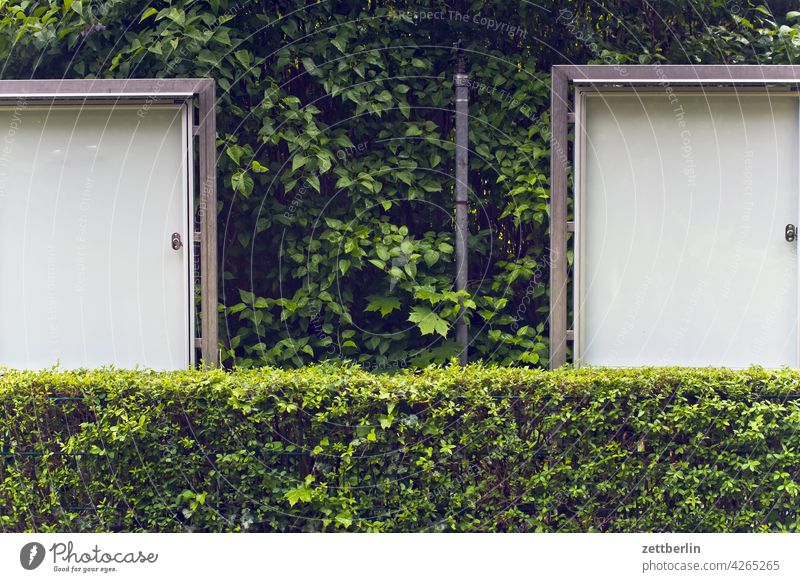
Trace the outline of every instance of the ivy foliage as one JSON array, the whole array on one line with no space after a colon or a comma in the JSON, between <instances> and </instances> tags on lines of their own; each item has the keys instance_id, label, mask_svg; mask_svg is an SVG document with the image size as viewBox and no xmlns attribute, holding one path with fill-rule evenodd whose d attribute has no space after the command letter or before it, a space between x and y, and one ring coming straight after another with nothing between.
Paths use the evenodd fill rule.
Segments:
<instances>
[{"instance_id":1,"label":"ivy foliage","mask_svg":"<svg viewBox=\"0 0 800 582\"><path fill-rule=\"evenodd\" d=\"M657 3L466 0L451 6L429 0L414 2L390 0L305 3L298 0L158 0L10 0L0 4L0 50L3 78L122 77L213 77L218 83L219 218L223 333L220 339L226 362L244 367L262 364L290 367L327 359L350 359L377 370L444 362L457 352L452 325L462 311L469 323L472 357L500 363L546 364L549 170L549 66L559 62L631 63L794 62L800 46L798 16L785 1L754 5L743 0L675 1ZM466 295L453 290L453 79L457 41L463 48L471 83L470 134L470 289Z\"/></svg>"},{"instance_id":2,"label":"ivy foliage","mask_svg":"<svg viewBox=\"0 0 800 582\"><path fill-rule=\"evenodd\" d=\"M79 372L0 372L0 531L582 531L797 531L800 488L800 374L791 372L660 369L555 371L471 365L465 370L458 366L387 375L370 373L356 366L326 365L291 371L267 368L229 373L220 370L161 373L106 370Z\"/></svg>"}]
</instances>

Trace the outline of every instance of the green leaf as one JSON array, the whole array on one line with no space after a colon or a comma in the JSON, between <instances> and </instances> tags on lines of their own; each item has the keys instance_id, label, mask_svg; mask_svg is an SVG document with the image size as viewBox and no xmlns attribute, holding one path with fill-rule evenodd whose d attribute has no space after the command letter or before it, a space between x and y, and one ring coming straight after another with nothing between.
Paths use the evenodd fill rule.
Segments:
<instances>
[{"instance_id":1,"label":"green leaf","mask_svg":"<svg viewBox=\"0 0 800 582\"><path fill-rule=\"evenodd\" d=\"M241 146L233 144L227 147L225 151L229 158L234 161L237 165L240 165L240 160L244 150Z\"/></svg>"},{"instance_id":2,"label":"green leaf","mask_svg":"<svg viewBox=\"0 0 800 582\"><path fill-rule=\"evenodd\" d=\"M145 10L140 19L140 23L141 22L153 15L159 12L158 11L157 9L152 7Z\"/></svg>"},{"instance_id":3,"label":"green leaf","mask_svg":"<svg viewBox=\"0 0 800 582\"><path fill-rule=\"evenodd\" d=\"M252 305L254 301L255 294L252 292L241 289L239 289L240 298L245 304Z\"/></svg>"},{"instance_id":4,"label":"green leaf","mask_svg":"<svg viewBox=\"0 0 800 582\"><path fill-rule=\"evenodd\" d=\"M252 56L250 52L246 50L242 49L234 52L234 55L239 62L248 70L251 66L252 60Z\"/></svg>"},{"instance_id":5,"label":"green leaf","mask_svg":"<svg viewBox=\"0 0 800 582\"><path fill-rule=\"evenodd\" d=\"M406 102L399 102L398 106L402 114L406 119L410 119L410 109L411 111L410 105Z\"/></svg>"},{"instance_id":6,"label":"green leaf","mask_svg":"<svg viewBox=\"0 0 800 582\"><path fill-rule=\"evenodd\" d=\"M231 178L231 183L234 190L242 194L245 198L249 197L253 190L254 184L253 178L245 170L239 170L233 174Z\"/></svg>"},{"instance_id":7,"label":"green leaf","mask_svg":"<svg viewBox=\"0 0 800 582\"><path fill-rule=\"evenodd\" d=\"M431 249L428 250L423 253L423 258L426 264L430 267L434 265L439 259L440 255L439 253Z\"/></svg>"},{"instance_id":8,"label":"green leaf","mask_svg":"<svg viewBox=\"0 0 800 582\"><path fill-rule=\"evenodd\" d=\"M311 502L313 490L304 485L302 486L288 491L284 496L292 507L297 503L301 501L306 503Z\"/></svg>"},{"instance_id":9,"label":"green leaf","mask_svg":"<svg viewBox=\"0 0 800 582\"><path fill-rule=\"evenodd\" d=\"M292 161L292 170L294 171L303 166L304 166L307 161L306 157L300 154L295 154Z\"/></svg>"},{"instance_id":10,"label":"green leaf","mask_svg":"<svg viewBox=\"0 0 800 582\"><path fill-rule=\"evenodd\" d=\"M351 514L348 512L342 512L337 514L335 518L335 522L340 525L346 528L352 525L353 520Z\"/></svg>"},{"instance_id":11,"label":"green leaf","mask_svg":"<svg viewBox=\"0 0 800 582\"><path fill-rule=\"evenodd\" d=\"M328 156L320 154L317 154L317 157L320 173L324 174L331 169L332 164Z\"/></svg>"},{"instance_id":12,"label":"green leaf","mask_svg":"<svg viewBox=\"0 0 800 582\"><path fill-rule=\"evenodd\" d=\"M341 52L341 53L346 54L346 42L341 38L337 37L331 40L331 44Z\"/></svg>"},{"instance_id":13,"label":"green leaf","mask_svg":"<svg viewBox=\"0 0 800 582\"><path fill-rule=\"evenodd\" d=\"M251 167L254 172L259 173L264 173L268 171L268 168L264 166L254 159L251 163Z\"/></svg>"},{"instance_id":14,"label":"green leaf","mask_svg":"<svg viewBox=\"0 0 800 582\"><path fill-rule=\"evenodd\" d=\"M400 301L396 298L376 295L372 295L367 298L369 302L365 310L369 312L380 311L382 317L384 317L396 309L400 309Z\"/></svg>"},{"instance_id":15,"label":"green leaf","mask_svg":"<svg viewBox=\"0 0 800 582\"><path fill-rule=\"evenodd\" d=\"M310 73L316 69L316 67L313 60L308 57L306 57L301 59L301 61L306 71Z\"/></svg>"},{"instance_id":16,"label":"green leaf","mask_svg":"<svg viewBox=\"0 0 800 582\"><path fill-rule=\"evenodd\" d=\"M437 304L444 299L444 296L432 289L424 287L420 287L415 293L415 298L424 300L428 301L433 305Z\"/></svg>"},{"instance_id":17,"label":"green leaf","mask_svg":"<svg viewBox=\"0 0 800 582\"><path fill-rule=\"evenodd\" d=\"M436 333L446 338L449 327L447 321L441 318L429 308L424 306L418 306L413 308L408 320L416 324L420 330L422 335L427 335Z\"/></svg>"}]
</instances>

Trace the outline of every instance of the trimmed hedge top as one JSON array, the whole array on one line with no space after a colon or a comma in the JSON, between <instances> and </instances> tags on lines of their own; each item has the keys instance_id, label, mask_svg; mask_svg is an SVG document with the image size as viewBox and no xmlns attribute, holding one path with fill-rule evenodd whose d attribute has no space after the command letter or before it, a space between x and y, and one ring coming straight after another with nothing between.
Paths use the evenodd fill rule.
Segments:
<instances>
[{"instance_id":1,"label":"trimmed hedge top","mask_svg":"<svg viewBox=\"0 0 800 582\"><path fill-rule=\"evenodd\" d=\"M577 370L548 371L475 365L376 375L355 367L326 365L286 371L269 368L231 372L219 370L164 373L113 370L24 372L0 369L0 527L7 531L729 531L796 530L800 463L800 373L789 371L693 369Z\"/></svg>"}]
</instances>

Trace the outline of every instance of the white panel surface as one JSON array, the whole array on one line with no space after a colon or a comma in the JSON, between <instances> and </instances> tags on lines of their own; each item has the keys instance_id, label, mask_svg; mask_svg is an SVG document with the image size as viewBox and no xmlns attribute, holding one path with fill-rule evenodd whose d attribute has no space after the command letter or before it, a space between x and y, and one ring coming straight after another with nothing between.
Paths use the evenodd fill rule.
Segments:
<instances>
[{"instance_id":1,"label":"white panel surface","mask_svg":"<svg viewBox=\"0 0 800 582\"><path fill-rule=\"evenodd\" d=\"M770 367L798 366L798 294L797 243L785 242L784 226L798 223L798 99L792 96L675 94L670 101L666 93L586 95L584 103L585 135L579 156L585 164L581 179L579 235L581 280L578 298L582 307L578 323L578 364L617 366L667 365L745 367L754 364Z\"/></svg>"},{"instance_id":2,"label":"white panel surface","mask_svg":"<svg viewBox=\"0 0 800 582\"><path fill-rule=\"evenodd\" d=\"M93 367L110 364L120 367L144 366L159 369L179 369L189 366L189 279L185 254L191 239L187 234L188 212L185 141L181 106L153 106L143 109L131 106L33 107L0 108L0 321L0 366L38 369L59 363L64 368ZM180 233L185 246L177 252L170 246L170 234Z\"/></svg>"}]
</instances>

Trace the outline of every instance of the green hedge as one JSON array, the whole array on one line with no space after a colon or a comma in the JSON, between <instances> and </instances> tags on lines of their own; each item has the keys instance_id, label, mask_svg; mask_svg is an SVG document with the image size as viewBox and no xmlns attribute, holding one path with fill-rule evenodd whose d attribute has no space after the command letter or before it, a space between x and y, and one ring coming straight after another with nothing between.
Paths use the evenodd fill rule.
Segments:
<instances>
[{"instance_id":1,"label":"green hedge","mask_svg":"<svg viewBox=\"0 0 800 582\"><path fill-rule=\"evenodd\" d=\"M726 531L796 530L800 437L799 374L795 372L658 369L554 371L472 366L387 375L371 374L358 368L325 366L297 370L197 371L164 374L126 371L40 372L0 371L0 528L5 531Z\"/></svg>"}]
</instances>

